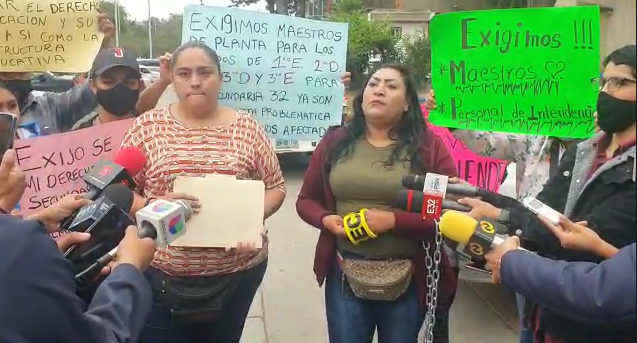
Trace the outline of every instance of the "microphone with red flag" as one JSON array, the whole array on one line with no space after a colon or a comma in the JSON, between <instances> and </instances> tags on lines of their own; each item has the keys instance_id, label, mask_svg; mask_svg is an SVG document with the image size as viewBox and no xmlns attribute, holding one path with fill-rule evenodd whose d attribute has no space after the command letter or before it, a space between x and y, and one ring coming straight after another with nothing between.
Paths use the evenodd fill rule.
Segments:
<instances>
[{"instance_id":1,"label":"microphone with red flag","mask_svg":"<svg viewBox=\"0 0 637 343\"><path fill-rule=\"evenodd\" d=\"M88 191L85 197L92 200L97 199L104 189L110 185L121 183L132 189L135 185L132 177L139 173L145 164L146 160L144 155L139 149L133 148L123 148L118 153L113 162L101 160L96 163L83 178L88 187Z\"/></svg>"},{"instance_id":2,"label":"microphone with red flag","mask_svg":"<svg viewBox=\"0 0 637 343\"><path fill-rule=\"evenodd\" d=\"M96 163L83 178L89 188L84 197L91 200L97 200L106 188L111 185L118 184L123 184L132 189L136 186L132 178L142 170L146 162L145 156L138 148L124 148L120 150L112 162L101 160ZM80 209L65 219L60 226L61 230L69 230L76 216L82 209Z\"/></svg>"}]
</instances>

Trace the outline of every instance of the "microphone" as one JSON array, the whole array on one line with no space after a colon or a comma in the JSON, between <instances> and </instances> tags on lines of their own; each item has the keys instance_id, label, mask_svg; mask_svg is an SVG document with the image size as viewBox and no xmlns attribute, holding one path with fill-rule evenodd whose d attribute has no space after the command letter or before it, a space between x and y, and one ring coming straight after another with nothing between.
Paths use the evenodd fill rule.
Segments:
<instances>
[{"instance_id":1,"label":"microphone","mask_svg":"<svg viewBox=\"0 0 637 343\"><path fill-rule=\"evenodd\" d=\"M444 237L459 244L458 249L463 253L473 258L478 258L482 259L486 253L494 247L503 243L505 238L497 233L509 230L504 225L487 218L481 218L479 222L473 218L459 212L453 211L449 211L442 215L439 225L439 230Z\"/></svg>"},{"instance_id":2,"label":"microphone","mask_svg":"<svg viewBox=\"0 0 637 343\"><path fill-rule=\"evenodd\" d=\"M64 257L71 262L76 272L83 270L101 256L116 246L123 237L127 227L134 224L134 220L128 215L133 202L133 196L132 191L122 184L115 184L106 188L103 195L91 204L83 207L71 225L72 231L91 233L90 239L82 244L72 246L64 253Z\"/></svg>"},{"instance_id":3,"label":"microphone","mask_svg":"<svg viewBox=\"0 0 637 343\"><path fill-rule=\"evenodd\" d=\"M178 200L174 202L159 199L138 211L136 215L140 238L150 238L154 240L157 247L165 247L186 233L185 224L193 214L192 208L188 202L182 200ZM100 270L113 260L117 254L118 246L115 247L95 260L91 265L85 268L75 276L76 284L88 284L98 275ZM122 237L117 242L121 241Z\"/></svg>"},{"instance_id":4,"label":"microphone","mask_svg":"<svg viewBox=\"0 0 637 343\"><path fill-rule=\"evenodd\" d=\"M472 197L484 196L491 195L492 192L469 184L463 183L448 183L446 193L463 196ZM402 183L403 187L414 190L423 190L425 183L426 175L405 175L402 178ZM428 173L428 175L433 173Z\"/></svg>"},{"instance_id":5,"label":"microphone","mask_svg":"<svg viewBox=\"0 0 637 343\"><path fill-rule=\"evenodd\" d=\"M101 160L96 163L83 178L88 187L87 193L84 197L91 200L96 200L107 187L114 184L123 184L131 188L135 187L132 177L140 172L145 164L146 160L143 154L139 149L133 148L124 148L119 151L113 162ZM72 230L71 226L78 213L76 212L71 215L61 222L60 226L61 230Z\"/></svg>"},{"instance_id":6,"label":"microphone","mask_svg":"<svg viewBox=\"0 0 637 343\"><path fill-rule=\"evenodd\" d=\"M188 202L182 200L178 200L174 202L159 199L140 210L136 213L136 217L141 238L149 237L154 239L158 247L165 247L186 233L185 224L191 217L193 213L193 209Z\"/></svg>"},{"instance_id":7,"label":"microphone","mask_svg":"<svg viewBox=\"0 0 637 343\"><path fill-rule=\"evenodd\" d=\"M96 163L83 178L89 188L85 198L96 200L105 188L112 184L119 183L123 183L131 188L135 187L132 177L140 172L145 164L146 160L143 154L139 149L133 148L124 148L119 151L113 162L101 160Z\"/></svg>"},{"instance_id":8,"label":"microphone","mask_svg":"<svg viewBox=\"0 0 637 343\"><path fill-rule=\"evenodd\" d=\"M423 209L424 200L425 196L423 192L410 189L404 189L399 191L395 201L395 206L403 210L408 212L421 213ZM453 210L463 212L470 212L471 208L467 206L462 205L453 200L443 199L442 202L442 210Z\"/></svg>"},{"instance_id":9,"label":"microphone","mask_svg":"<svg viewBox=\"0 0 637 343\"><path fill-rule=\"evenodd\" d=\"M78 210L77 214L73 220L68 226L68 231L81 232L85 232L100 219L105 211L110 209L109 205L112 203L118 208L128 213L132 205L134 198L132 191L126 186L122 184L114 184L105 188L101 196L96 201L84 206Z\"/></svg>"}]
</instances>

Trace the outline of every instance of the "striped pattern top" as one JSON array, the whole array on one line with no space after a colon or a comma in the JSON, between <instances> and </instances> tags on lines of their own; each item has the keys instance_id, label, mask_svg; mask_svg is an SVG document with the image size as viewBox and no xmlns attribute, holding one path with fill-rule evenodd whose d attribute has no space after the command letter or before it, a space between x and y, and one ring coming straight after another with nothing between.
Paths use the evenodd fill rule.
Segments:
<instances>
[{"instance_id":1,"label":"striped pattern top","mask_svg":"<svg viewBox=\"0 0 637 343\"><path fill-rule=\"evenodd\" d=\"M124 138L121 147L136 147L146 155L147 163L135 179L140 193L147 197L160 197L172 190L174 180L177 175L201 176L207 174L229 174L241 179L254 179L263 181L267 189L275 189L285 192L283 176L273 147L262 127L248 114L237 112L236 120L230 124L214 127L189 127L174 118L169 111L169 106L149 111L136 119ZM215 275L231 273L250 268L267 259L267 238L264 237L263 250L250 254L237 254L232 251L227 252L223 249L205 248L168 247L157 252L152 266L170 275Z\"/></svg>"}]
</instances>

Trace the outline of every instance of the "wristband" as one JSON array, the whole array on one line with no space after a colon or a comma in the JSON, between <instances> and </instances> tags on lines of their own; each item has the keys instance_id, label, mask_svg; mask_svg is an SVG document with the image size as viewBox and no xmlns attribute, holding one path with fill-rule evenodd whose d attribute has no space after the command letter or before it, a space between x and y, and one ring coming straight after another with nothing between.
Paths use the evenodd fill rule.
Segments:
<instances>
[{"instance_id":1,"label":"wristband","mask_svg":"<svg viewBox=\"0 0 637 343\"><path fill-rule=\"evenodd\" d=\"M358 212L353 212L347 215L343 219L343 224L346 236L352 244L356 245L364 241L378 237L377 234L373 232L367 223L365 216L367 209L363 209Z\"/></svg>"},{"instance_id":2,"label":"wristband","mask_svg":"<svg viewBox=\"0 0 637 343\"><path fill-rule=\"evenodd\" d=\"M148 198L147 198L145 202L144 207L148 206L148 205L158 199L156 198L150 197Z\"/></svg>"}]
</instances>

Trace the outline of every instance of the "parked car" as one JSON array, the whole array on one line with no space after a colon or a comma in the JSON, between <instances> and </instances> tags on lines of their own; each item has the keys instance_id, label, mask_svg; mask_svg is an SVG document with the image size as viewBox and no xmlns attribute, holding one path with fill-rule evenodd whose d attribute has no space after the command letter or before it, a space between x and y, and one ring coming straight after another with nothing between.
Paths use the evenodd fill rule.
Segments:
<instances>
[{"instance_id":1,"label":"parked car","mask_svg":"<svg viewBox=\"0 0 637 343\"><path fill-rule=\"evenodd\" d=\"M159 72L153 71L149 67L144 65L140 65L140 71L142 75L142 78L147 87L151 85L158 80L160 76Z\"/></svg>"},{"instance_id":2,"label":"parked car","mask_svg":"<svg viewBox=\"0 0 637 343\"><path fill-rule=\"evenodd\" d=\"M160 66L159 60L157 59L137 59L138 63L139 63L141 67L142 65L146 67L151 71L155 72L159 72Z\"/></svg>"},{"instance_id":3,"label":"parked car","mask_svg":"<svg viewBox=\"0 0 637 343\"><path fill-rule=\"evenodd\" d=\"M35 91L46 92L50 92L61 93L66 91L70 89L74 86L73 79L73 75L56 75L50 72L44 72L42 73L34 73L32 76L32 86Z\"/></svg>"}]
</instances>

